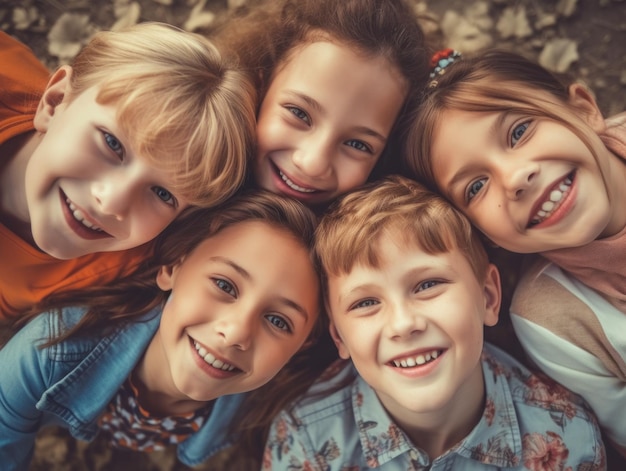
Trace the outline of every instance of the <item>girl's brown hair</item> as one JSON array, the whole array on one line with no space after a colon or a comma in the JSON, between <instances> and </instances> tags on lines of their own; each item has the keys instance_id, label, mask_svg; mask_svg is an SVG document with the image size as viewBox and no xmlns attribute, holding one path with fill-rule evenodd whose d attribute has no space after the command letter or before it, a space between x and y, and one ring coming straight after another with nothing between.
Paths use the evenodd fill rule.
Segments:
<instances>
[{"instance_id":1,"label":"girl's brown hair","mask_svg":"<svg viewBox=\"0 0 626 471\"><path fill-rule=\"evenodd\" d=\"M45 299L16 321L12 328L18 328L26 323L34 316L46 311L58 311L65 306L84 306L88 311L76 326L41 345L43 349L75 335L96 335L101 336L127 322L134 322L167 300L168 293L161 291L156 284L156 276L161 266L174 264L204 241L230 226L243 222L258 220L286 231L308 249L311 256L311 263L315 264L313 253L314 232L317 222L315 215L299 201L262 190L245 191L213 209L192 208L183 213L155 240L154 255L132 275L103 287L93 287L75 291L56 294ZM258 469L265 437L273 418L278 412L304 393L321 372L336 358L336 351L328 333L328 319L321 312L305 344L278 374L264 386L246 394L246 399L231 426L231 431L239 435L238 449ZM268 250L280 250L268 246Z\"/></svg>"},{"instance_id":2,"label":"girl's brown hair","mask_svg":"<svg viewBox=\"0 0 626 471\"><path fill-rule=\"evenodd\" d=\"M410 174L431 188L436 188L431 159L431 144L436 131L442 122L444 111L457 110L473 112L511 112L552 119L565 126L583 141L598 160L592 144L595 134L580 116L580 111L569 103L569 86L572 81L565 77L557 76L538 64L518 54L499 50L492 50L473 57L463 57L447 67L444 73L438 76L425 91L422 103L414 111L403 153L407 169ZM537 91L547 92L538 96Z\"/></svg>"},{"instance_id":3,"label":"girl's brown hair","mask_svg":"<svg viewBox=\"0 0 626 471\"><path fill-rule=\"evenodd\" d=\"M95 333L100 334L117 327L121 322L132 322L166 301L168 293L160 290L156 283L156 276L161 267L174 265L191 252L203 241L214 236L225 228L243 222L258 220L286 231L311 251L316 220L312 212L298 201L262 190L245 192L212 209L202 208L191 208L185 211L155 239L153 256L142 263L132 275L115 281L105 286L96 286L74 291L57 293L47 297L15 321L18 328L34 316L45 311L58 310L66 306L81 306L86 308L87 312L76 326L48 342L47 346L58 343L71 336Z\"/></svg>"},{"instance_id":4,"label":"girl's brown hair","mask_svg":"<svg viewBox=\"0 0 626 471\"><path fill-rule=\"evenodd\" d=\"M322 40L344 44L365 57L372 58L383 57L397 70L407 83L408 94L404 106L389 139L390 144L381 157L377 166L372 174L372 178L391 171L396 163L388 162L388 156L395 154L393 147L402 131L404 111L411 109L415 106L428 77L431 50L427 44L413 7L406 0L265 0L249 2L249 6L240 8L212 33L212 38L222 47L227 48L240 57L242 64L249 68L256 80L261 101L275 73L302 46Z\"/></svg>"}]
</instances>

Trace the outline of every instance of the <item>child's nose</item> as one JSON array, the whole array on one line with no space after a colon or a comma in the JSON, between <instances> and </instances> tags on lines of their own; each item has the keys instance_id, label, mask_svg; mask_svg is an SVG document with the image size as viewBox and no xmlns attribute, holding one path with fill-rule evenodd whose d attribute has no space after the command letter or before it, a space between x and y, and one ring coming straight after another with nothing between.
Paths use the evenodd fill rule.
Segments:
<instances>
[{"instance_id":1,"label":"child's nose","mask_svg":"<svg viewBox=\"0 0 626 471\"><path fill-rule=\"evenodd\" d=\"M232 347L245 351L249 349L252 343L253 333L252 321L246 316L231 315L230 317L219 322L217 327L219 336L223 341L225 346Z\"/></svg>"},{"instance_id":2,"label":"child's nose","mask_svg":"<svg viewBox=\"0 0 626 471\"><path fill-rule=\"evenodd\" d=\"M518 200L523 197L527 190L531 187L539 173L539 165L528 161L527 163L511 165L508 171L503 177L505 190L508 198L512 200Z\"/></svg>"},{"instance_id":3,"label":"child's nose","mask_svg":"<svg viewBox=\"0 0 626 471\"><path fill-rule=\"evenodd\" d=\"M408 337L417 332L424 331L427 326L427 320L419 311L416 307L403 304L402 305L388 306L388 311L387 324L389 333L392 338L397 338L399 339Z\"/></svg>"},{"instance_id":4,"label":"child's nose","mask_svg":"<svg viewBox=\"0 0 626 471\"><path fill-rule=\"evenodd\" d=\"M97 206L101 213L110 216L112 216L121 221L127 216L130 207L133 202L134 184L118 179L110 178L101 180L93 184L92 189L92 193L96 201Z\"/></svg>"},{"instance_id":5,"label":"child's nose","mask_svg":"<svg viewBox=\"0 0 626 471\"><path fill-rule=\"evenodd\" d=\"M305 176L313 178L324 178L330 174L332 159L332 152L327 144L321 142L317 142L310 145L304 146L294 151L292 157L294 164Z\"/></svg>"}]
</instances>

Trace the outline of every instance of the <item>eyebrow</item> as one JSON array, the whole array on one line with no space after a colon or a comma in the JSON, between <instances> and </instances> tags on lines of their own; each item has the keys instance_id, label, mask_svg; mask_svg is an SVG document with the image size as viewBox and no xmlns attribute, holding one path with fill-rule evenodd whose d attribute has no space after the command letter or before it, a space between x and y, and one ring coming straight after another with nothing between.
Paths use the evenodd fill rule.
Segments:
<instances>
[{"instance_id":1,"label":"eyebrow","mask_svg":"<svg viewBox=\"0 0 626 471\"><path fill-rule=\"evenodd\" d=\"M243 277L247 280L252 280L252 276L242 267L231 260L227 258L219 256L213 256L209 260L218 262L223 263L229 266L239 273Z\"/></svg>"},{"instance_id":2,"label":"eyebrow","mask_svg":"<svg viewBox=\"0 0 626 471\"><path fill-rule=\"evenodd\" d=\"M231 260L227 258L219 256L213 256L209 260L226 264L232 268L244 278L248 281L252 281L253 279L249 272L242 267ZM300 314L307 320L309 319L309 315L305 309L297 303L289 298L283 297L279 297L279 301L283 304L293 309Z\"/></svg>"},{"instance_id":3,"label":"eyebrow","mask_svg":"<svg viewBox=\"0 0 626 471\"><path fill-rule=\"evenodd\" d=\"M302 93L292 90L287 92L304 101L311 107L319 113L325 112L320 103L311 97ZM357 132L368 135L379 140L384 144L387 142L387 137L377 132L372 129L365 126L358 126L354 128Z\"/></svg>"},{"instance_id":4,"label":"eyebrow","mask_svg":"<svg viewBox=\"0 0 626 471\"><path fill-rule=\"evenodd\" d=\"M376 288L376 283L366 283L351 287L348 291L338 294L337 299L342 306L346 301L346 300L354 295L361 296L360 292L364 292L364 294L371 291L371 290Z\"/></svg>"}]
</instances>

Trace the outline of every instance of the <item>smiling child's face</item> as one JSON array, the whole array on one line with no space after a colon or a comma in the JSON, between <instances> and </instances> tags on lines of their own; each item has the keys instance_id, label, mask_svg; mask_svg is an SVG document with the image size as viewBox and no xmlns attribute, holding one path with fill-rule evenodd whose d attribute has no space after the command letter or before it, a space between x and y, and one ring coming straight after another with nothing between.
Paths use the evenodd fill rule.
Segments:
<instances>
[{"instance_id":1,"label":"smiling child's face","mask_svg":"<svg viewBox=\"0 0 626 471\"><path fill-rule=\"evenodd\" d=\"M319 287L317 275L306 247L288 232L259 221L234 224L206 240L174 267L164 267L156 279L162 290L173 290L164 308L160 328L150 348L155 351L162 369L160 389L181 400L208 401L223 395L253 390L268 382L303 345L317 320Z\"/></svg>"},{"instance_id":2,"label":"smiling child's face","mask_svg":"<svg viewBox=\"0 0 626 471\"><path fill-rule=\"evenodd\" d=\"M467 258L456 248L446 253L428 254L415 243L407 244L405 238L385 233L377 244L379 267L356 265L346 274L330 276L328 282L328 301L332 323L331 332L342 357L351 359L362 378L373 387L384 406L394 418L404 423L411 417L444 417L459 397L471 404L482 399L482 372L480 358L483 346L483 326L497 323L500 295L499 277L495 266L489 265L484 283L478 280Z\"/></svg>"},{"instance_id":3,"label":"smiling child's face","mask_svg":"<svg viewBox=\"0 0 626 471\"><path fill-rule=\"evenodd\" d=\"M64 100L70 77L60 71L53 78L35 118L35 126L39 134L33 138L39 141L26 166L23 190L26 196L25 202L9 209L11 213L20 220L30 223L34 243L43 251L58 259L72 259L90 253L126 250L149 242L189 205L168 190L173 180L171 176L135 152L118 123L115 105L102 105L96 101L98 88L90 88L70 101Z\"/></svg>"},{"instance_id":4,"label":"smiling child's face","mask_svg":"<svg viewBox=\"0 0 626 471\"><path fill-rule=\"evenodd\" d=\"M570 99L571 103L585 121L592 148L567 126L553 119L517 112L477 112L448 109L442 113L439 126L431 141L432 151L430 157L434 176L439 189L494 243L512 252L531 253L584 245L596 239L617 233L625 226L626 216L621 206L611 203L620 199L626 172L622 163L607 171L614 159L596 134L603 129L604 122L593 98L583 90L574 86ZM546 102L551 99L549 94L537 90L536 95L545 95Z\"/></svg>"},{"instance_id":5,"label":"smiling child's face","mask_svg":"<svg viewBox=\"0 0 626 471\"><path fill-rule=\"evenodd\" d=\"M292 51L285 63L281 64L272 79L258 114L257 139L257 153L254 169L256 182L262 188L295 198L310 206L321 205L366 182L384 149L407 92L407 84L384 57L366 58L339 43L316 41Z\"/></svg>"}]
</instances>

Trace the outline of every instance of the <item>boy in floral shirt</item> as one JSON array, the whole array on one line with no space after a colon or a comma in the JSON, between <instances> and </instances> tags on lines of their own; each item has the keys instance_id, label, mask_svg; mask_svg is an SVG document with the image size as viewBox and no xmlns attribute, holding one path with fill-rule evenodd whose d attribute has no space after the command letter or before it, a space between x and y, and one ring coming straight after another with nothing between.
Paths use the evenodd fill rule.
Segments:
<instances>
[{"instance_id":1,"label":"boy in floral shirt","mask_svg":"<svg viewBox=\"0 0 626 471\"><path fill-rule=\"evenodd\" d=\"M341 357L352 361L333 365L300 402L274 420L265 449L264 470L354 470L371 467L383 470L478 470L499 468L536 471L606 469L604 448L596 421L585 402L549 379L534 375L509 355L483 342L483 325L491 326L497 323L501 294L499 274L465 217L440 197L401 177L392 177L346 196L325 215L317 232L316 249L324 274L325 301L331 318L331 333Z\"/></svg>"}]
</instances>

